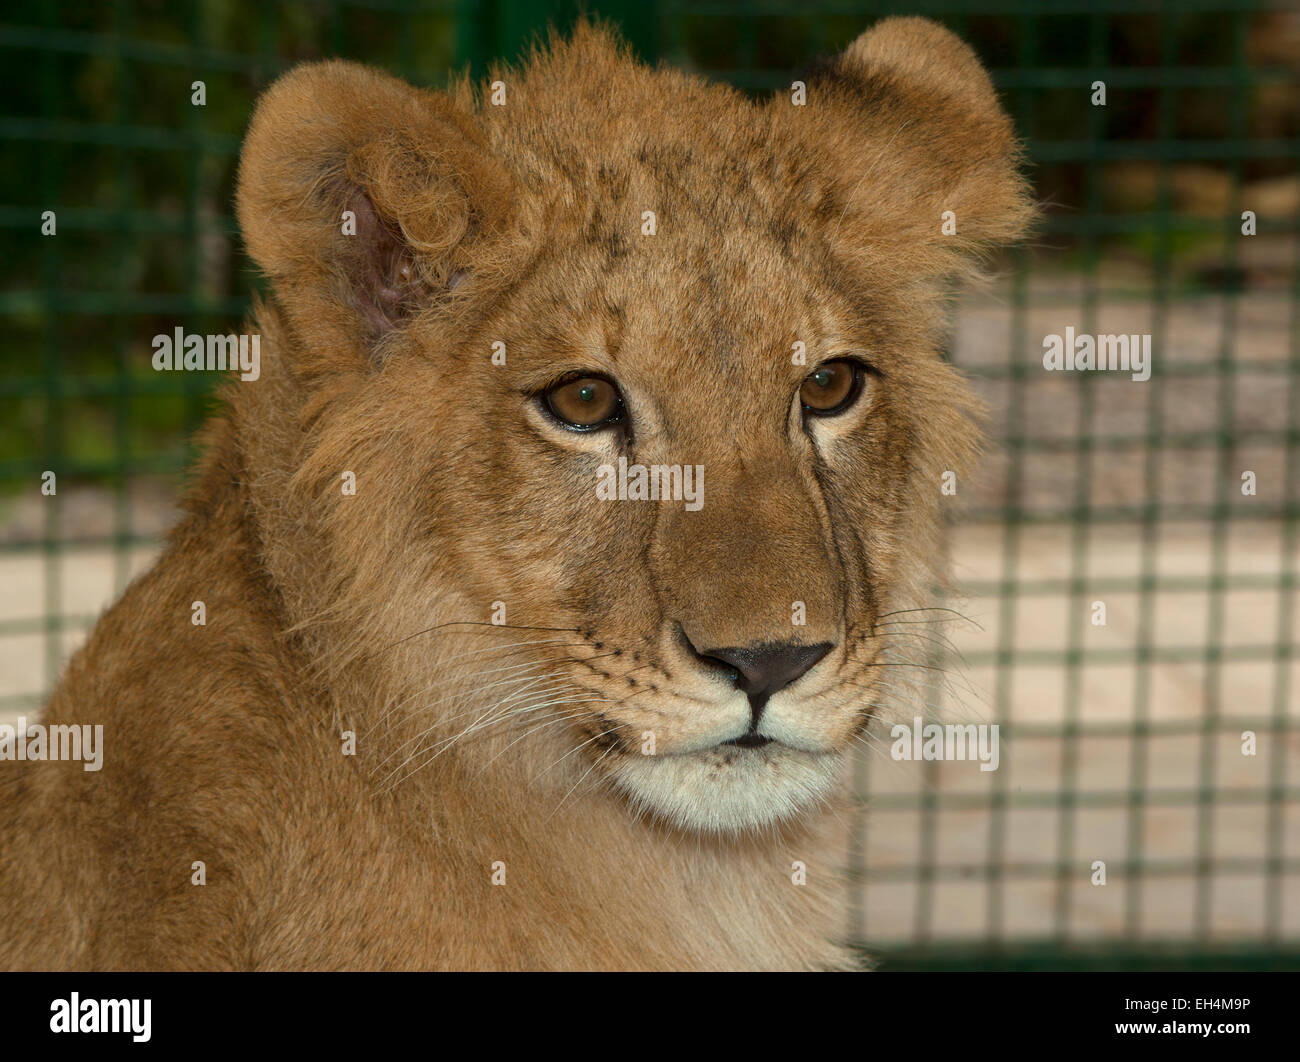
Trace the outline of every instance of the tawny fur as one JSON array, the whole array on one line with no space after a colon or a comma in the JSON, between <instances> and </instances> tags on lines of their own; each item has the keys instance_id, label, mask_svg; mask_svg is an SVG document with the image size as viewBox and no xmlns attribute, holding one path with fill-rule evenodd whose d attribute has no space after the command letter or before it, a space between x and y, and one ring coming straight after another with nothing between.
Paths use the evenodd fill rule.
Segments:
<instances>
[{"instance_id":1,"label":"tawny fur","mask_svg":"<svg viewBox=\"0 0 1300 1062\"><path fill-rule=\"evenodd\" d=\"M749 101L732 89L632 62L603 30L584 25L492 79L505 83L504 107L468 87L436 95L346 62L310 64L285 75L259 103L241 158L238 213L248 248L273 285L251 328L262 335L262 379L229 385L182 519L160 559L101 620L54 692L43 721L105 725L105 765L0 762L1 966L16 968L532 968L565 969L845 968L847 798L842 789L776 822L728 831L694 830L637 799L642 735L654 732L661 756L715 739L746 708L681 652L674 630L713 646L789 640L792 601L808 608L800 640L834 642L834 653L770 711L819 756L844 760L885 692L877 619L921 601L937 565L942 472L965 469L978 444L967 389L938 356L945 282L1023 228L1030 213L1011 128L976 57L949 32L921 19L882 21L807 81L807 103ZM526 393L568 369L606 370L623 385L637 419L631 461L703 464L705 507L599 503L593 473L615 443L562 435L539 423ZM789 411L809 367L851 350L876 368L862 410L808 435ZM555 703L454 739L524 676L546 677ZM737 750L680 758L698 805L740 771ZM789 773L795 753L747 751L750 775ZM958 235L941 234L942 211L955 211ZM341 234L342 211L356 215L357 236ZM510 627L486 626L500 600ZM206 626L189 622L196 600L206 603ZM807 343L807 365L791 362L794 341ZM643 211L655 212L657 234L642 235ZM344 731L358 735L356 755L342 754ZM191 884L193 862L206 864L206 885Z\"/></svg>"}]
</instances>

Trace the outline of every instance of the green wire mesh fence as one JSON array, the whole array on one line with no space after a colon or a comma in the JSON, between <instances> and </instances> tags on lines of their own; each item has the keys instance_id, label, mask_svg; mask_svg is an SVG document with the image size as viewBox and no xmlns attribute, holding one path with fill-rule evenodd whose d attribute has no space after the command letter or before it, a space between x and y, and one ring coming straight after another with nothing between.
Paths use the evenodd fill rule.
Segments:
<instances>
[{"instance_id":1,"label":"green wire mesh fence","mask_svg":"<svg viewBox=\"0 0 1300 1062\"><path fill-rule=\"evenodd\" d=\"M1045 218L1033 243L1001 262L992 287L960 298L950 353L988 401L994 445L981 477L957 488L964 505L949 542L963 597L947 603L964 617L926 627L916 653L930 676L919 697L936 714L1001 725L1001 768L891 759L887 730L857 768L849 934L893 966L1300 965L1300 746L1296 655L1300 409L1300 18L1289 5L1201 0L917 0L911 3L642 2L588 4L587 11L615 20L638 53L763 93L788 87L804 62L845 45L876 17L904 12L938 18L968 39L984 59L1024 139ZM152 555L210 402L211 377L151 372L148 338L183 321L188 332L232 332L256 283L230 213L239 138L257 93L293 62L333 54L363 60L433 87L466 66L477 77L494 57L513 58L549 21L563 28L576 15L574 3L396 1L17 3L2 16L0 227L5 231L0 439L0 716L35 710L96 613ZM1150 375L1046 372L1044 339L1074 334L1150 336ZM58 494L41 496L45 472L57 472ZM52 211L58 238L41 234Z\"/></svg>"}]
</instances>

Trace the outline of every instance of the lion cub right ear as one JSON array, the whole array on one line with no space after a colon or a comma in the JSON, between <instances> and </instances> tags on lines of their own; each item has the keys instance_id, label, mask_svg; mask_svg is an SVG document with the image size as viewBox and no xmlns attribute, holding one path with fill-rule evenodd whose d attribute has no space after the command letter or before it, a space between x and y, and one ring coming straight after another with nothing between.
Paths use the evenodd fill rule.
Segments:
<instances>
[{"instance_id":1,"label":"lion cub right ear","mask_svg":"<svg viewBox=\"0 0 1300 1062\"><path fill-rule=\"evenodd\" d=\"M237 214L249 253L271 280L275 299L304 343L314 371L349 371L368 363L378 341L476 269L492 236L503 231L513 199L510 178L488 149L473 117L445 95L420 89L355 63L329 61L300 66L279 79L260 99L243 146L238 175Z\"/></svg>"}]
</instances>

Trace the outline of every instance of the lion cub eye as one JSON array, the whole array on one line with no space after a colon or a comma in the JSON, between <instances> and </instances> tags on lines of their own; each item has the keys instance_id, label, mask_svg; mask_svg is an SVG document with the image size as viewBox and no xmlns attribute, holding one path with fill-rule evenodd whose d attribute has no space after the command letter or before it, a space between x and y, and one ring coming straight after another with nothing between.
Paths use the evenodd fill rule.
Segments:
<instances>
[{"instance_id":1,"label":"lion cub eye","mask_svg":"<svg viewBox=\"0 0 1300 1062\"><path fill-rule=\"evenodd\" d=\"M624 414L624 402L618 388L610 381L601 377L585 376L563 382L553 387L541 396L547 410L564 425L575 430L595 430L622 421Z\"/></svg>"},{"instance_id":2,"label":"lion cub eye","mask_svg":"<svg viewBox=\"0 0 1300 1062\"><path fill-rule=\"evenodd\" d=\"M858 363L844 359L824 363L805 378L800 389L800 399L804 413L819 416L827 416L841 413L854 403L862 391L863 369Z\"/></svg>"}]
</instances>

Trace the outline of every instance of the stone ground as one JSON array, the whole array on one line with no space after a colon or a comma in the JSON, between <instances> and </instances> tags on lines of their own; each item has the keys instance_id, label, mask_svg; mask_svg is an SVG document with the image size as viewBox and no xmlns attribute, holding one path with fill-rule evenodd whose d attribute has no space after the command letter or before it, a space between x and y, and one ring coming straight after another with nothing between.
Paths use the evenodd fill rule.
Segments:
<instances>
[{"instance_id":1,"label":"stone ground","mask_svg":"<svg viewBox=\"0 0 1300 1062\"><path fill-rule=\"evenodd\" d=\"M919 640L905 656L947 668L946 687L918 688L911 697L946 718L1003 725L1002 768L982 774L973 763L917 764L891 761L884 731L857 770L859 791L870 814L854 823L861 869L855 930L880 945L982 936L1043 937L1059 930L1077 940L1188 939L1199 924L1211 940L1259 939L1271 900L1281 934L1300 939L1300 662L1278 652L1279 641L1300 629L1300 603L1279 581L1300 567L1295 530L1264 516L1284 495L1286 475L1300 477L1280 438L1299 398L1276 369L1292 357L1290 307L1277 293L1178 301L1161 322L1143 300L1105 302L1089 320L1078 284L1056 283L1052 291L1035 289L1029 310L1016 314L1005 288L966 302L956 335L953 358L974 373L1000 439L1015 422L1026 441L1019 464L1002 448L958 495L977 519L955 526L950 549L965 597L951 603L971 620L915 627L951 640L954 652L932 658ZM118 552L100 543L115 530L115 500L103 491L62 489L60 531L68 543L52 562L41 550L48 502L32 495L0 506L0 723L36 710L50 675L129 578L149 564L152 546ZM1144 384L1112 376L1045 373L1038 364L1041 336L1070 326L1093 333L1154 332L1164 375ZM128 506L132 533L154 539L174 518L167 484L134 482ZM1154 526L1149 572L1158 580L1144 617L1138 577L1144 573L1142 526L1125 516L1151 498L1168 507ZM1028 373L1019 385L997 378L1020 334ZM1224 480L1225 519L1220 527L1184 516L1209 505ZM1034 523L1009 525L986 518L1013 499ZM69 618L62 636L23 627L51 612ZM1212 367L1228 340L1240 371L1227 378ZM1257 472L1257 497L1243 498L1234 486L1243 469ZM1270 854L1285 861L1271 893L1260 860ZM1130 840L1146 871L1139 888L1130 889ZM1081 500L1099 513L1075 525L1063 513ZM1165 437L1149 463L1148 430L1153 414ZM1153 732L1135 739L1131 727L1142 703ZM1107 885L1088 884L1093 861L1107 864ZM1244 730L1257 733L1257 756L1242 755ZM1198 893L1193 860L1204 858L1206 892ZM1105 627L1088 622L1098 599L1107 606ZM1151 646L1151 661L1140 670L1134 659L1138 644ZM994 792L1005 797L1005 813L988 811ZM997 592L1003 580L1015 590L1006 605ZM1081 439L1095 440L1089 457L1077 455ZM1139 789L1138 818L1128 802L1132 786ZM1204 776L1207 805L1198 810L1197 791ZM1203 734L1207 713L1224 726Z\"/></svg>"}]
</instances>

